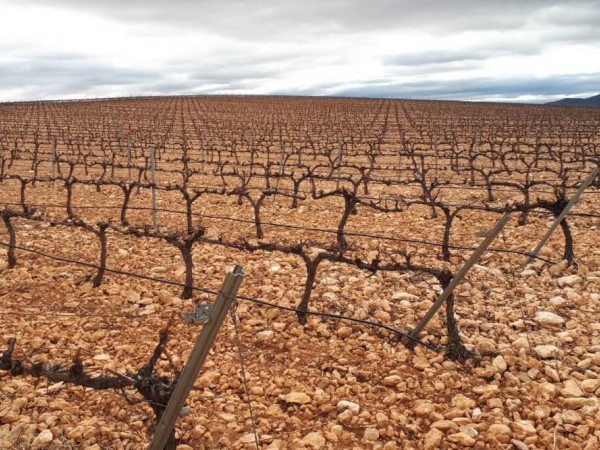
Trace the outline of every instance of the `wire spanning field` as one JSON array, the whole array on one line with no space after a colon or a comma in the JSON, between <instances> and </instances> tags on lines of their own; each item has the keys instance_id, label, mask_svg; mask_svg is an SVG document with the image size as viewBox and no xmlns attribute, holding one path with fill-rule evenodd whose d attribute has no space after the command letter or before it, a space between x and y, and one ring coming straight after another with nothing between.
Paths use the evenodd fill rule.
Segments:
<instances>
[{"instance_id":1,"label":"wire spanning field","mask_svg":"<svg viewBox=\"0 0 600 450\"><path fill-rule=\"evenodd\" d=\"M4 226L0 232L0 314L3 341L0 442L16 448L143 448L199 330L180 319L196 303L211 303L227 269L240 263L247 274L236 310L248 390L243 381L233 321L226 321L209 360L188 399L191 414L178 420L176 436L183 448L255 448L254 423L260 448L509 448L597 448L600 375L600 251L597 245L600 220L600 179L595 179L532 264L524 267L530 251L600 160L600 113L592 109L407 101L246 97L177 97L0 105L0 210ZM504 213L514 213L509 223L418 341L406 341L406 336ZM148 394L135 379L167 388ZM168 328L157 343L157 330Z\"/></svg>"}]
</instances>

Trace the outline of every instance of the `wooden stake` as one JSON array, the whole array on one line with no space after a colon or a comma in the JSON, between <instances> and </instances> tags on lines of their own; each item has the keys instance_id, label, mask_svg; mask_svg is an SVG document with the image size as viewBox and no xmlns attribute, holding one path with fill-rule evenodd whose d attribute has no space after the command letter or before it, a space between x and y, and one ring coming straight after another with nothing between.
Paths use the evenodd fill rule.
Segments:
<instances>
[{"instance_id":1,"label":"wooden stake","mask_svg":"<svg viewBox=\"0 0 600 450\"><path fill-rule=\"evenodd\" d=\"M153 226L156 230L158 227L157 219L156 190L156 160L155 149L151 147L150 151L151 173L151 181L152 185L151 190L151 197L153 220Z\"/></svg>"},{"instance_id":2,"label":"wooden stake","mask_svg":"<svg viewBox=\"0 0 600 450\"><path fill-rule=\"evenodd\" d=\"M205 153L204 146L205 148L204 141L204 136L201 132L200 135L200 150L201 168L202 174L204 174L205 166Z\"/></svg>"},{"instance_id":3,"label":"wooden stake","mask_svg":"<svg viewBox=\"0 0 600 450\"><path fill-rule=\"evenodd\" d=\"M600 171L600 167L596 167L590 174L587 179L583 181L583 182L569 202L558 217L554 221L543 237L532 251L530 256L526 259L525 265L530 264L538 254L541 249L546 243L569 212L576 203L582 194L593 181Z\"/></svg>"},{"instance_id":4,"label":"wooden stake","mask_svg":"<svg viewBox=\"0 0 600 450\"><path fill-rule=\"evenodd\" d=\"M421 331L425 328L428 323L435 315L456 287L462 280L473 266L477 263L481 256L508 222L511 217L512 213L505 213L478 248L474 252L455 277L451 281L449 285L444 290L430 309L417 325L411 332L410 337L417 338Z\"/></svg>"},{"instance_id":5,"label":"wooden stake","mask_svg":"<svg viewBox=\"0 0 600 450\"><path fill-rule=\"evenodd\" d=\"M343 156L342 143L341 139L338 136L338 148L339 154L338 159L339 157L338 164L337 175L336 190L339 189L341 172L341 168L342 160Z\"/></svg>"},{"instance_id":6,"label":"wooden stake","mask_svg":"<svg viewBox=\"0 0 600 450\"><path fill-rule=\"evenodd\" d=\"M131 162L132 156L131 141L131 137L128 133L127 142L127 151L128 153L127 158L128 174L128 178L131 179Z\"/></svg>"},{"instance_id":7,"label":"wooden stake","mask_svg":"<svg viewBox=\"0 0 600 450\"><path fill-rule=\"evenodd\" d=\"M206 359L218 332L236 296L244 276L242 267L236 265L232 272L228 273L222 285L209 317L200 334L191 353L188 361L182 372L179 380L163 414L157 426L148 450L162 450L172 432L179 414L200 370Z\"/></svg>"},{"instance_id":8,"label":"wooden stake","mask_svg":"<svg viewBox=\"0 0 600 450\"><path fill-rule=\"evenodd\" d=\"M278 177L276 182L275 191L278 192L280 181L284 170L285 152L285 146L283 142L280 145L280 162L279 166ZM273 197L272 203L274 206L275 202L276 193Z\"/></svg>"},{"instance_id":9,"label":"wooden stake","mask_svg":"<svg viewBox=\"0 0 600 450\"><path fill-rule=\"evenodd\" d=\"M56 138L52 136L51 144L51 148L52 168L52 178L54 179L56 175L56 162L57 158L56 149Z\"/></svg>"}]
</instances>

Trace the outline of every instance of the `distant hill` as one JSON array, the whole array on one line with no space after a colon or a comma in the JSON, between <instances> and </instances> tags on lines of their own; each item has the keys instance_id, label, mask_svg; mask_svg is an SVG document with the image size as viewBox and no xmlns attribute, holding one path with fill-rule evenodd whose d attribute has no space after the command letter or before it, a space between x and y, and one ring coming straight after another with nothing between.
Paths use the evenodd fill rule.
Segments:
<instances>
[{"instance_id":1,"label":"distant hill","mask_svg":"<svg viewBox=\"0 0 600 450\"><path fill-rule=\"evenodd\" d=\"M566 98L556 101L548 103L548 105L571 106L600 106L600 94L595 96L587 98Z\"/></svg>"}]
</instances>

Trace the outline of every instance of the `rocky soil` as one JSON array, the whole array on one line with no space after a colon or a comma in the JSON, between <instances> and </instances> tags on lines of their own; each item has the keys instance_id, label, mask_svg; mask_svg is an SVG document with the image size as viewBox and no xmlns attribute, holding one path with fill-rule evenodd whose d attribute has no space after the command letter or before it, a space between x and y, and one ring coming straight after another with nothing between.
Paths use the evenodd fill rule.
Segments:
<instances>
[{"instance_id":1,"label":"rocky soil","mask_svg":"<svg viewBox=\"0 0 600 450\"><path fill-rule=\"evenodd\" d=\"M600 441L600 218L570 216L576 265L561 263L564 239L559 229L540 254L553 262L537 261L525 267L523 255L487 251L455 292L455 310L461 337L472 356L464 364L449 360L443 352L447 339L443 309L428 325L421 339L440 348L438 352L422 346L408 351L395 334L367 325L312 316L301 326L295 313L240 299L235 310L248 390L245 385L233 319L227 318L177 423L178 449L256 449L249 399L261 449L277 450L358 449L599 449ZM17 250L17 267L7 269L6 247L0 246L0 355L11 338L17 339L14 357L30 365L40 363L69 368L78 353L88 374L111 375L135 371L147 362L157 342L159 330L171 322L167 354L157 365L158 373L173 377L172 366L183 367L202 326L186 324L181 317L199 303L212 303L214 296L195 291L193 300L180 300L181 287L107 272L101 285L94 289L89 280L95 269ZM94 390L75 385L0 371L0 449L145 449L156 421L152 410L135 391ZM309 309L382 323L403 331L415 326L442 291L438 279L415 272L371 272L327 261L320 264ZM281 111L260 103L253 109L238 109L234 100L214 106L208 98L207 114L162 106L156 119L147 99L133 116L125 106L99 110L93 103L60 116L47 109L46 137L67 124L83 128L83 137L93 130L97 141L115 127L112 119L141 121L148 114L135 144L144 151L155 136L169 136L170 151L179 152L181 130L213 123L214 141L234 154L231 130L261 123L275 159L280 145L273 120ZM414 262L459 271L472 250L453 250L451 260L443 263L439 247L417 244L421 241L441 242L444 231L443 217L431 218L431 208L418 206L388 214L360 205L348 220L346 231L367 233L372 236L348 235L348 255L363 261L402 259L410 251ZM246 274L239 294L287 307L297 307L303 292L307 269L299 256L277 252L249 252L203 242L193 245L194 286L217 291L227 271L239 263ZM322 132L342 118L360 149L384 135L393 151L400 128L418 142L420 135L410 127L429 125L432 111L446 110L439 127L457 126L466 151L472 130L489 106L479 105L467 114L467 105L439 103L421 111L420 101L395 117L374 102L370 116L349 110L334 118L310 98L303 113L291 117L331 148L338 148L338 137ZM50 226L49 219L66 220L65 201L64 183L47 181L27 184L26 199L45 220L12 219L20 246L93 264L98 263L99 243L94 233L71 226ZM335 244L335 234L268 226L272 222L307 227L336 229L345 204L340 197L301 201L298 209L290 209L290 199L279 195L267 198L261 211L266 242L289 243L308 242L315 252ZM108 267L182 283L185 271L180 252L162 239L138 238L108 229ZM232 242L256 239L253 211L247 200L239 206L235 195L204 195L193 205L196 213L250 221L236 222L200 216L198 221L211 239ZM73 186L73 213L89 224L118 218L124 192L116 186L97 187L79 183ZM459 177L435 163L435 177L453 176L460 190L441 185L438 200L448 203L502 206L524 200L514 189L499 190L489 202L484 188L469 189L467 173ZM531 213L526 224L519 227L515 216L491 247L530 251L552 223L547 215ZM476 246L497 221L500 214L466 209L455 218L450 243L469 247ZM150 192L133 193L127 217L133 227L153 223L149 212L132 207L150 207ZM0 183L0 208L19 209L19 184L15 178ZM512 130L530 109L513 107L484 116ZM371 185L369 195L423 196L420 187ZM545 122L545 128L562 131L591 129L582 118ZM573 211L598 213L598 189L585 193ZM183 216L160 211L161 230L185 230ZM183 210L180 193L159 191L158 207ZM77 167L78 179L99 179L100 168ZM10 170L31 177L31 163L16 160ZM159 175L158 185L181 182L181 174ZM204 173L195 178L208 185L222 181ZM51 174L50 163L40 165L38 176ZM414 243L378 239L375 235L414 240ZM7 230L0 223L0 242L8 241ZM530 199L547 196L534 188ZM377 163L394 167L395 157ZM319 185L331 189L337 184L330 180ZM20 131L17 110L12 128ZM550 136L548 148L560 149ZM512 134L501 144L510 149ZM406 121L395 128L395 119Z\"/></svg>"},{"instance_id":2,"label":"rocky soil","mask_svg":"<svg viewBox=\"0 0 600 450\"><path fill-rule=\"evenodd\" d=\"M409 352L393 335L360 325L310 317L306 327L300 326L294 314L243 301L236 306L250 394L261 448L277 449L366 448L527 448L596 449L600 444L599 410L600 374L600 249L596 246L598 221L578 219L573 225L579 265L535 263L525 268L519 255L487 254L457 290L457 315L464 343L476 355L463 365L448 360L443 354L421 347ZM170 318L174 318L168 348L175 364L183 365L200 327L184 324L180 314L192 310L194 301L211 301L210 296L198 296L192 301L178 299L178 288L111 274L97 290L84 280L91 270L19 251L17 268L8 270L0 253L0 315L3 344L9 337L17 337L17 355L30 361L68 364L79 349L87 369L97 374L138 369L147 359L158 338L157 331ZM154 419L151 409L144 402L130 405L120 392L100 391L1 372L0 377L0 444L5 448L63 449L145 448ZM254 448L254 438L231 319L227 320L187 402L192 412L178 421L179 448ZM319 274L311 308L370 319L402 328L417 323L441 289L433 280L405 273L366 273L345 265L325 264ZM247 275L240 293L294 307L301 294L305 270L298 257L273 253L248 254L218 246L201 245L194 252L198 285L216 290L231 264L242 264ZM170 279L181 279L182 267L178 253L165 243L110 234L109 266ZM78 259L94 261L98 243L81 231L20 220L17 224L19 244ZM525 228L513 225L505 231L508 247L520 241L527 249L549 222L535 217ZM446 341L442 314L429 324L427 340L441 345ZM484 217L472 217L463 229L479 230ZM560 253L561 239L553 239L543 254ZM358 216L351 225L366 228L370 218ZM356 239L356 245L368 251L371 241ZM469 255L464 251L454 258L457 266ZM170 373L169 362L160 361L159 370ZM401 217L409 228L411 217ZM129 392L130 400L140 400Z\"/></svg>"}]
</instances>

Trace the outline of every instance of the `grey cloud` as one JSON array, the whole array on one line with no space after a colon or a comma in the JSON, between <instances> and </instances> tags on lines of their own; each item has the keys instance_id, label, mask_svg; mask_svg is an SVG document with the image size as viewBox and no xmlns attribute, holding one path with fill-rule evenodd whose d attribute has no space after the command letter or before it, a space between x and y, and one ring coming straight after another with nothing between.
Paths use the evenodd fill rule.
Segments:
<instances>
[{"instance_id":1,"label":"grey cloud","mask_svg":"<svg viewBox=\"0 0 600 450\"><path fill-rule=\"evenodd\" d=\"M415 66L443 64L486 59L490 55L482 52L461 50L460 51L452 50L435 50L431 51L404 53L388 57L383 60L383 64L398 66Z\"/></svg>"},{"instance_id":2,"label":"grey cloud","mask_svg":"<svg viewBox=\"0 0 600 450\"><path fill-rule=\"evenodd\" d=\"M512 29L522 27L533 14L550 10L545 16L548 23L568 20L568 23L580 26L597 23L585 12L600 12L600 5L597 1L541 0L486 0L432 0L417 3L411 0L374 0L367 2L360 0L309 0L301 2L294 0L251 0L232 2L225 2L218 0L182 0L170 2L155 0L132 0L125 2L118 0L60 0L52 2L54 6L83 9L131 24L153 22L158 24L209 30L219 34L254 40L267 39L297 41L316 32L341 33L355 33L410 28L444 33L457 30ZM563 8L575 12L567 19L560 13ZM46 4L41 0L25 0L18 3Z\"/></svg>"},{"instance_id":3,"label":"grey cloud","mask_svg":"<svg viewBox=\"0 0 600 450\"><path fill-rule=\"evenodd\" d=\"M580 74L572 75L556 76L533 80L529 78L518 77L506 79L478 78L465 80L441 81L424 81L404 83L373 84L369 83L354 87L334 89L329 91L331 95L358 97L409 98L450 99L469 99L476 100L493 98L508 99L526 95L536 95L549 98L556 95L577 95L583 93L598 91L600 84L600 74Z\"/></svg>"},{"instance_id":4,"label":"grey cloud","mask_svg":"<svg viewBox=\"0 0 600 450\"><path fill-rule=\"evenodd\" d=\"M0 62L0 92L18 89L23 98L47 97L52 98L69 95L81 95L106 88L118 88L130 95L211 92L218 90L252 89L258 84L275 76L278 72L258 67L250 67L198 62L194 65L168 67L152 70L147 70L116 66L97 62L83 55L64 52L45 54L25 52L16 60L9 62ZM170 74L174 72L187 74L184 79L173 81Z\"/></svg>"},{"instance_id":5,"label":"grey cloud","mask_svg":"<svg viewBox=\"0 0 600 450\"><path fill-rule=\"evenodd\" d=\"M570 26L577 27L593 25L597 25L600 20L600 8L597 3L585 2L564 2L564 4L560 4L544 9L541 13L542 22L553 24L559 26Z\"/></svg>"},{"instance_id":6,"label":"grey cloud","mask_svg":"<svg viewBox=\"0 0 600 450\"><path fill-rule=\"evenodd\" d=\"M384 65L399 66L430 66L442 64L448 64L481 61L495 57L501 56L518 55L525 55L525 56L538 54L543 48L542 44L534 40L526 41L518 40L514 38L506 38L501 42L490 42L484 48L480 45L473 45L467 48L458 50L449 48L441 48L417 52L410 52L393 55L383 59Z\"/></svg>"},{"instance_id":7,"label":"grey cloud","mask_svg":"<svg viewBox=\"0 0 600 450\"><path fill-rule=\"evenodd\" d=\"M96 63L86 59L74 56L58 55L50 55L43 58L30 59L8 63L6 62L0 63L0 71L3 75L0 79L0 87L6 88L12 86L21 84L23 80L27 80L28 84L43 87L48 90L57 90L56 94L68 93L69 89L74 88L78 91L105 84L117 85L132 84L153 76L146 72L128 68L124 69Z\"/></svg>"}]
</instances>

